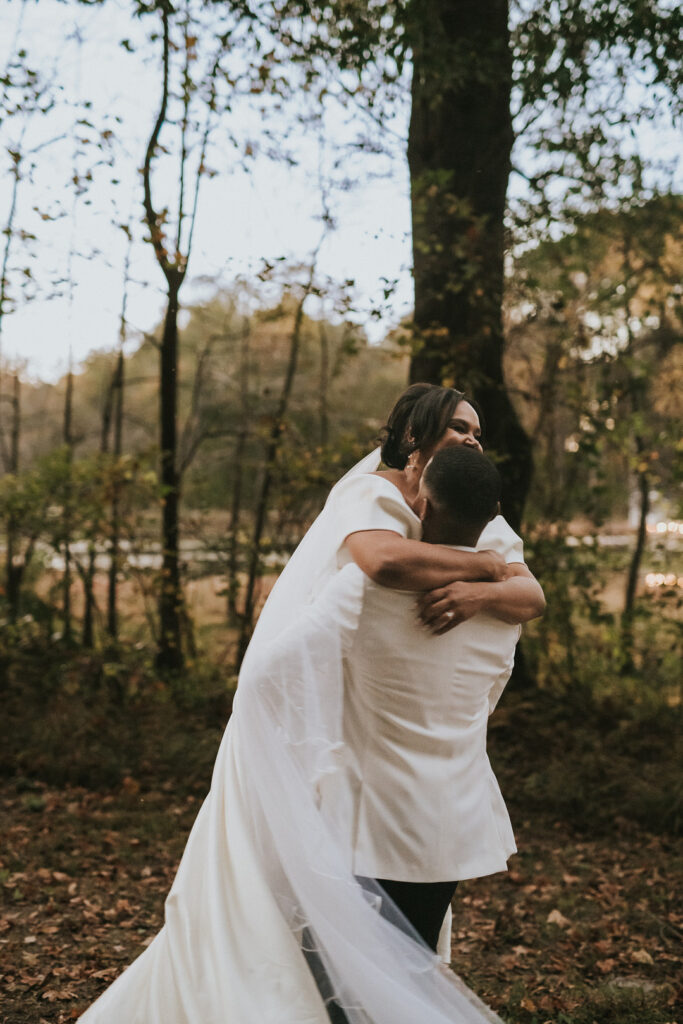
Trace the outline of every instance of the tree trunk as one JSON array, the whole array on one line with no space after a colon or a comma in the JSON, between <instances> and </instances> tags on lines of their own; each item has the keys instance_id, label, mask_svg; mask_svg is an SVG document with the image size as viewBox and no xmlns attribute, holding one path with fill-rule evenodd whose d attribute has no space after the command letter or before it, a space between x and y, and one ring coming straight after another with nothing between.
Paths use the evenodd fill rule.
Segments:
<instances>
[{"instance_id":1,"label":"tree trunk","mask_svg":"<svg viewBox=\"0 0 683 1024\"><path fill-rule=\"evenodd\" d=\"M624 608L621 621L622 673L633 671L633 622L636 593L643 553L645 548L647 519L650 507L649 478L646 471L639 471L638 476L638 486L640 502L639 520L635 546L629 566L625 596ZM644 446L641 439L637 438L638 452L642 451Z\"/></svg>"},{"instance_id":2,"label":"tree trunk","mask_svg":"<svg viewBox=\"0 0 683 1024\"><path fill-rule=\"evenodd\" d=\"M328 394L330 373L329 368L329 340L325 323L321 320L319 327L320 353L319 403L319 429L320 444L324 449L327 445L329 438L329 413Z\"/></svg>"},{"instance_id":3,"label":"tree trunk","mask_svg":"<svg viewBox=\"0 0 683 1024\"><path fill-rule=\"evenodd\" d=\"M234 473L229 531L228 574L227 601L228 623L235 624L238 618L237 607L237 598L239 589L238 578L239 527L242 501L242 488L244 476L244 461L248 436L249 412L249 359L250 325L249 320L245 316L240 347L239 379L241 412L239 429L237 433L233 464Z\"/></svg>"},{"instance_id":4,"label":"tree trunk","mask_svg":"<svg viewBox=\"0 0 683 1024\"><path fill-rule=\"evenodd\" d=\"M64 570L62 587L63 591L63 640L68 643L73 640L71 605L71 582L72 578L70 545L71 541L71 503L72 499L71 476L71 469L73 457L73 442L72 421L73 399L73 372L70 359L69 370L67 376L64 413L63 439L67 453L67 479L65 483L65 495L63 517L63 544Z\"/></svg>"},{"instance_id":5,"label":"tree trunk","mask_svg":"<svg viewBox=\"0 0 683 1024\"><path fill-rule=\"evenodd\" d=\"M237 669L241 663L249 641L253 621L255 589L258 572L261 539L265 522L269 496L293 384L297 367L300 344L304 305L312 284L312 271L308 286L297 308L291 337L287 370L283 384L277 409L273 418L271 431L266 451L262 482L256 510L246 591L237 654Z\"/></svg>"},{"instance_id":6,"label":"tree trunk","mask_svg":"<svg viewBox=\"0 0 683 1024\"><path fill-rule=\"evenodd\" d=\"M25 567L24 560L18 558L18 524L14 515L9 515L7 523L6 564L6 584L10 621L15 622L20 615L21 585ZM8 472L16 475L19 471L20 459L21 399L21 384L19 374L16 370L13 377L13 386L11 400L12 415Z\"/></svg>"},{"instance_id":7,"label":"tree trunk","mask_svg":"<svg viewBox=\"0 0 683 1024\"><path fill-rule=\"evenodd\" d=\"M531 475L531 447L508 396L502 373L503 337L502 316L505 202L513 136L510 111L511 71L507 0L413 0L408 12L407 26L413 50L412 108L408 149L411 184L415 294L415 350L410 369L410 380L449 384L464 390L477 400L484 414L486 443L499 459L504 485L504 512L513 527L518 530Z\"/></svg>"},{"instance_id":8,"label":"tree trunk","mask_svg":"<svg viewBox=\"0 0 683 1024\"><path fill-rule=\"evenodd\" d=\"M177 391L178 345L177 317L178 313L178 294L182 279L181 275L168 272L168 304L160 350L160 461L162 496L162 531L163 559L159 606L160 620L159 644L156 661L157 667L163 670L180 671L183 666L181 639L181 611L182 599L180 583L179 544L179 479L177 467Z\"/></svg>"},{"instance_id":9,"label":"tree trunk","mask_svg":"<svg viewBox=\"0 0 683 1024\"><path fill-rule=\"evenodd\" d=\"M639 521L635 548L630 562L625 597L624 616L632 616L634 607L635 596L642 557L645 545L647 517L650 505L649 494L649 482L647 473L641 472L638 477L638 485L640 500L640 506Z\"/></svg>"},{"instance_id":10,"label":"tree trunk","mask_svg":"<svg viewBox=\"0 0 683 1024\"><path fill-rule=\"evenodd\" d=\"M120 565L120 486L117 469L114 477L111 502L110 529L110 561L108 573L107 610L107 631L112 640L116 640L118 636L117 584ZM114 440L113 453L115 460L119 461L122 451L123 401L125 364L123 348L120 348L114 380L113 408L114 426Z\"/></svg>"},{"instance_id":11,"label":"tree trunk","mask_svg":"<svg viewBox=\"0 0 683 1024\"><path fill-rule=\"evenodd\" d=\"M96 555L95 544L91 542L88 549L88 559L87 566L82 571L82 577L84 597L84 610L82 632L82 644L84 648L91 649L94 645L94 611L95 607L94 586L95 564Z\"/></svg>"}]
</instances>

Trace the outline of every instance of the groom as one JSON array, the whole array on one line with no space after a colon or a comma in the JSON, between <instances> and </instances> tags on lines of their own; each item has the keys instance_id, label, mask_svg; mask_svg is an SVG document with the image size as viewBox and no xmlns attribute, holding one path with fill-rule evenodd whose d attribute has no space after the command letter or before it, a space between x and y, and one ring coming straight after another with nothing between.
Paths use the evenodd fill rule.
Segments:
<instances>
[{"instance_id":1,"label":"groom","mask_svg":"<svg viewBox=\"0 0 683 1024\"><path fill-rule=\"evenodd\" d=\"M382 587L364 578L362 613L345 659L345 737L349 758L345 779L346 798L354 810L349 817L354 874L376 879L430 947L436 949L439 933L458 881L505 870L507 858L517 850L509 818L486 752L487 721L511 673L520 627L481 613L440 636L433 636L418 622L414 595ZM479 451L462 445L439 449L424 471L418 501L424 541L473 550L485 525L497 514L501 485L497 468ZM349 565L327 587L341 586L344 573L361 571Z\"/></svg>"}]
</instances>

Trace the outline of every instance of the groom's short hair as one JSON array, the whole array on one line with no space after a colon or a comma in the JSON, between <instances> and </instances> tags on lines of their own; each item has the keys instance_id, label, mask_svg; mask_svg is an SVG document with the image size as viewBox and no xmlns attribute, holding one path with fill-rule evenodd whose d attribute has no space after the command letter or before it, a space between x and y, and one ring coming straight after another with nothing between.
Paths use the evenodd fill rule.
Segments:
<instances>
[{"instance_id":1,"label":"groom's short hair","mask_svg":"<svg viewBox=\"0 0 683 1024\"><path fill-rule=\"evenodd\" d=\"M425 470L425 482L432 502L438 511L453 521L469 526L482 528L495 516L501 494L501 477L495 465L477 449L462 445L450 445L436 451Z\"/></svg>"}]
</instances>

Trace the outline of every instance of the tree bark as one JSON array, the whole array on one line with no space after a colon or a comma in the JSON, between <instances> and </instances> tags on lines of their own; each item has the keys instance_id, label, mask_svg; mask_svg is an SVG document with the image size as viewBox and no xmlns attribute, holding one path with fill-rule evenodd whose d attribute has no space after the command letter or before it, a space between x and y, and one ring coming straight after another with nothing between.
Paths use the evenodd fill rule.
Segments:
<instances>
[{"instance_id":1,"label":"tree bark","mask_svg":"<svg viewBox=\"0 0 683 1024\"><path fill-rule=\"evenodd\" d=\"M116 468L113 482L110 515L110 561L108 573L107 608L107 632L113 641L118 637L117 583L120 564L120 485L118 477L118 468ZM125 362L123 348L120 347L113 383L113 407L114 435L113 454L117 463L120 458L122 449L123 405Z\"/></svg>"},{"instance_id":2,"label":"tree bark","mask_svg":"<svg viewBox=\"0 0 683 1024\"><path fill-rule=\"evenodd\" d=\"M629 567L626 591L625 596L624 617L632 617L634 605L640 566L645 545L647 517L650 505L649 494L649 480L646 472L639 472L638 477L638 486L640 501L639 521L635 546Z\"/></svg>"},{"instance_id":3,"label":"tree bark","mask_svg":"<svg viewBox=\"0 0 683 1024\"><path fill-rule=\"evenodd\" d=\"M96 551L94 542L90 541L88 552L88 561L86 567L81 570L84 596L84 609L82 629L82 646L86 649L92 649L94 645L94 613L95 607L94 584Z\"/></svg>"},{"instance_id":4,"label":"tree bark","mask_svg":"<svg viewBox=\"0 0 683 1024\"><path fill-rule=\"evenodd\" d=\"M508 396L502 374L503 336L501 309L503 292L505 203L513 137L510 110L511 74L507 0L413 0L408 10L407 26L413 50L412 108L408 149L411 184L415 294L415 348L410 371L411 380L453 385L468 392L479 404L484 414L486 445L498 457L504 484L504 513L514 528L519 528L531 474L531 446Z\"/></svg>"},{"instance_id":5,"label":"tree bark","mask_svg":"<svg viewBox=\"0 0 683 1024\"><path fill-rule=\"evenodd\" d=\"M632 554L628 571L624 607L621 620L621 645L622 649L621 668L622 674L633 670L633 649L634 645L633 628L633 623L636 593L643 553L645 549L646 537L647 517L650 507L649 477L647 471L638 471L638 488L640 501L639 518L635 547ZM636 441L638 453L642 453L644 446L641 438L637 437Z\"/></svg>"},{"instance_id":6,"label":"tree bark","mask_svg":"<svg viewBox=\"0 0 683 1024\"><path fill-rule=\"evenodd\" d=\"M192 210L188 216L185 212L186 135L191 94L189 72L190 48L187 33L188 21L184 22L185 44L185 64L183 74L179 190L175 244L170 252L165 226L166 215L156 212L152 194L152 169L162 130L167 123L169 114L171 45L170 30L175 7L167 0L157 5L162 27L162 96L158 115L149 138L142 169L145 218L156 260L166 279L168 301L160 352L160 471L162 490L162 529L163 563L159 599L160 619L159 642L156 661L157 667L163 670L180 671L183 666L181 635L182 594L180 587L179 544L179 503L180 475L177 462L177 442L178 298L191 253L201 177L205 172L205 159L216 96L216 83L225 42L221 37L218 53L209 74L210 92L206 106L206 120L201 139ZM181 253L182 227L189 216L185 254Z\"/></svg>"},{"instance_id":7,"label":"tree bark","mask_svg":"<svg viewBox=\"0 0 683 1024\"><path fill-rule=\"evenodd\" d=\"M320 445L325 449L329 440L329 413L328 394L330 373L329 368L329 339L325 322L321 319L319 327L320 355L319 400L319 432Z\"/></svg>"},{"instance_id":8,"label":"tree bark","mask_svg":"<svg viewBox=\"0 0 683 1024\"><path fill-rule=\"evenodd\" d=\"M26 563L25 557L18 560L17 543L17 532L18 524L14 515L9 515L7 523L6 582L10 621L16 622L20 614L21 594L21 585ZM9 464L9 472L15 475L19 472L20 458L21 401L21 384L19 374L16 370L13 376L13 384L11 400L12 417L10 439Z\"/></svg>"},{"instance_id":9,"label":"tree bark","mask_svg":"<svg viewBox=\"0 0 683 1024\"><path fill-rule=\"evenodd\" d=\"M234 471L229 531L227 606L229 624L235 624L238 618L237 607L237 598L239 589L238 578L239 527L241 511L244 474L244 464L249 427L249 364L250 324L249 319L245 316L240 344L239 381L241 415L236 440L233 467Z\"/></svg>"},{"instance_id":10,"label":"tree bark","mask_svg":"<svg viewBox=\"0 0 683 1024\"><path fill-rule=\"evenodd\" d=\"M179 671L183 666L181 639L181 621L182 598L180 584L179 534L179 476L177 466L177 394L178 338L177 319L179 306L178 295L184 274L167 271L168 285L168 302L160 350L160 478L162 490L162 534L163 556L159 606L160 618L160 633L156 664L162 670Z\"/></svg>"},{"instance_id":11,"label":"tree bark","mask_svg":"<svg viewBox=\"0 0 683 1024\"><path fill-rule=\"evenodd\" d=\"M152 167L161 131L167 119L169 94L170 58L170 19L174 9L165 2L160 8L163 32L162 75L162 97L158 115L148 142L143 168L143 184L145 217L156 259L167 281L167 307L160 350L160 481L162 489L162 543L163 555L161 581L159 593L159 637L156 664L160 670L179 671L183 666L180 617L182 598L180 589L178 516L179 510L179 480L177 466L177 355L178 344L177 321L179 304L178 295L185 275L189 253L184 258L177 250L173 261L167 250L162 219L154 208L151 183Z\"/></svg>"},{"instance_id":12,"label":"tree bark","mask_svg":"<svg viewBox=\"0 0 683 1024\"><path fill-rule=\"evenodd\" d=\"M71 503L72 499L71 472L73 457L73 431L72 426L73 404L73 369L70 361L66 384L63 429L63 440L66 448L67 466L67 478L65 482L65 492L63 516L63 545L64 569L62 585L63 595L63 640L68 643L72 641L73 635L71 605L71 582L72 578L71 565Z\"/></svg>"}]
</instances>

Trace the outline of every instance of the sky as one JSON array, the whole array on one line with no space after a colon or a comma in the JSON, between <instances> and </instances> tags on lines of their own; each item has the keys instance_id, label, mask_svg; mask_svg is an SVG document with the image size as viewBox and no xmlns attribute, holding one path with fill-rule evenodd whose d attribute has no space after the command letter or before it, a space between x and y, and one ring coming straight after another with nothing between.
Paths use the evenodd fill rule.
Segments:
<instances>
[{"instance_id":1,"label":"sky","mask_svg":"<svg viewBox=\"0 0 683 1024\"><path fill-rule=\"evenodd\" d=\"M137 241L133 248L127 313L132 337L157 325L164 310L163 278L148 245L142 242L142 182L138 171L160 102L159 57L148 45L130 54L120 40L140 43L149 27L131 19L129 2L117 0L93 8L44 0L39 3L9 3L0 8L0 66L6 66L9 50L26 49L31 64L60 83L63 111L53 111L48 120L34 117L25 138L25 147L41 146L31 180L21 187L16 225L35 233L33 268L42 286L30 301L19 301L2 325L2 357L20 360L29 376L55 380L67 367L70 347L76 364L94 349L115 347L117 341L127 244L123 232L112 225L112 219L132 220ZM298 144L303 166L291 167L259 156L244 170L226 148L214 150L214 163L229 170L202 182L190 267L181 297L186 303L210 293L214 281L227 285L240 276L254 277L265 260L306 259L319 242L322 232L318 167L334 154L321 155L317 134L300 134ZM407 168L402 154L391 159L366 157L350 162L347 172L361 184L347 192L334 191L327 197L337 226L319 250L319 272L338 281L354 279L354 297L371 338L378 341L412 305L410 268L410 218ZM109 115L112 130L121 134L127 153L116 151L113 168L98 168L87 196L74 204L67 188L73 165L72 119L63 102L69 99L92 102L92 122ZM221 120L218 135L229 132L240 138L258 134L253 112L242 109ZM377 320L366 316L385 286L383 278L399 281L387 316ZM6 225L11 185L7 161L0 182L0 216ZM17 127L0 125L0 151L15 143ZM172 180L157 179L163 199L172 199ZM61 204L63 216L51 222L39 215L56 211ZM334 128L342 135L350 129L340 121ZM109 182L113 176L121 183L114 189Z\"/></svg>"}]
</instances>

